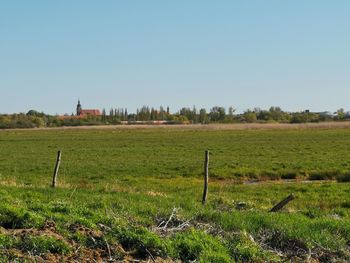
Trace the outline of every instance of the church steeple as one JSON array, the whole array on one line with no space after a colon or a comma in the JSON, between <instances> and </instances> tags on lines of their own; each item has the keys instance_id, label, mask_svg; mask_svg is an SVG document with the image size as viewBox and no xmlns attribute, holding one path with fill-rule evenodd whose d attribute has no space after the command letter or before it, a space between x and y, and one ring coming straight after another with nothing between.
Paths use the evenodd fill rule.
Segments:
<instances>
[{"instance_id":1,"label":"church steeple","mask_svg":"<svg viewBox=\"0 0 350 263\"><path fill-rule=\"evenodd\" d=\"M77 105L76 112L77 116L81 115L82 109L82 107L80 103L80 99L78 99L78 104Z\"/></svg>"}]
</instances>

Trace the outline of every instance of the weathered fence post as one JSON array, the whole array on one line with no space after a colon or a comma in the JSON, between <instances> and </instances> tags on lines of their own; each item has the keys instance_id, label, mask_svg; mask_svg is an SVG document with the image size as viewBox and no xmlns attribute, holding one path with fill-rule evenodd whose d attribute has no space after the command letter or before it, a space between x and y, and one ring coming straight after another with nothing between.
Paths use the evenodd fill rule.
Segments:
<instances>
[{"instance_id":1,"label":"weathered fence post","mask_svg":"<svg viewBox=\"0 0 350 263\"><path fill-rule=\"evenodd\" d=\"M57 177L58 173L61 160L61 151L59 151L58 150L56 163L53 176L52 185L52 187L55 187L56 185Z\"/></svg>"},{"instance_id":2,"label":"weathered fence post","mask_svg":"<svg viewBox=\"0 0 350 263\"><path fill-rule=\"evenodd\" d=\"M294 194L290 194L289 196L281 201L272 208L269 212L276 212L280 210L291 201L295 199L295 198Z\"/></svg>"},{"instance_id":3,"label":"weathered fence post","mask_svg":"<svg viewBox=\"0 0 350 263\"><path fill-rule=\"evenodd\" d=\"M208 185L209 167L209 152L207 149L205 152L204 173L204 187L203 191L202 204L204 205L206 202L208 191Z\"/></svg>"}]
</instances>

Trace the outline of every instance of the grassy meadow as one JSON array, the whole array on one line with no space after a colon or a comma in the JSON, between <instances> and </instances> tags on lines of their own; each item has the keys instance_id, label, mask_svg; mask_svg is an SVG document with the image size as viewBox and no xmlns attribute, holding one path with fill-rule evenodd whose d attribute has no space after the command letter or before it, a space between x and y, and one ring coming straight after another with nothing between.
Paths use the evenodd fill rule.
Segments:
<instances>
[{"instance_id":1,"label":"grassy meadow","mask_svg":"<svg viewBox=\"0 0 350 263\"><path fill-rule=\"evenodd\" d=\"M213 130L177 129L169 127L148 129L38 130L18 130L0 131L0 257L2 261L20 260L25 261L82 261L87 259L125 261L139 260L161 262L183 261L212 262L278 262L288 260L303 262L345 262L350 260L350 183L335 181L347 181L350 168L350 129L248 130ZM206 148L210 150L210 178L208 202L204 207L201 202L204 152ZM62 160L56 190L50 187L57 150L62 150ZM271 207L292 192L297 197L278 213L268 213Z\"/></svg>"}]
</instances>

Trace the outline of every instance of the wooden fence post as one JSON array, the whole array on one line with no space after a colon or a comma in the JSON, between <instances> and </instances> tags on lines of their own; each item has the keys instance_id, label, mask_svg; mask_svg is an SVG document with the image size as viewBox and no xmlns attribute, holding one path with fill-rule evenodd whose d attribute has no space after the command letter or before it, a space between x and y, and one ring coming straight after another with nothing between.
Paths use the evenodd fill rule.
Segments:
<instances>
[{"instance_id":1,"label":"wooden fence post","mask_svg":"<svg viewBox=\"0 0 350 263\"><path fill-rule=\"evenodd\" d=\"M61 151L59 151L58 150L56 163L53 176L52 185L52 187L56 187L57 177L58 173L61 160Z\"/></svg>"},{"instance_id":2,"label":"wooden fence post","mask_svg":"<svg viewBox=\"0 0 350 263\"><path fill-rule=\"evenodd\" d=\"M276 212L280 210L291 201L295 199L295 198L294 194L290 194L289 196L281 201L272 208L269 212Z\"/></svg>"},{"instance_id":3,"label":"wooden fence post","mask_svg":"<svg viewBox=\"0 0 350 263\"><path fill-rule=\"evenodd\" d=\"M204 205L206 202L208 191L208 186L209 168L209 152L207 149L205 152L204 173L204 187L203 191L202 204Z\"/></svg>"}]
</instances>

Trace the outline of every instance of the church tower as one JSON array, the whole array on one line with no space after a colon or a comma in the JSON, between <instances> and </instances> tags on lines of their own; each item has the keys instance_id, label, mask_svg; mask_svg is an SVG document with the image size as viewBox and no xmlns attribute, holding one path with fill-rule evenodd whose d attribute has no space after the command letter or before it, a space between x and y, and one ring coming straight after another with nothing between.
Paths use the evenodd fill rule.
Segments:
<instances>
[{"instance_id":1,"label":"church tower","mask_svg":"<svg viewBox=\"0 0 350 263\"><path fill-rule=\"evenodd\" d=\"M80 103L80 100L78 100L78 102L76 110L76 115L79 116L81 115L82 111L82 107Z\"/></svg>"}]
</instances>

